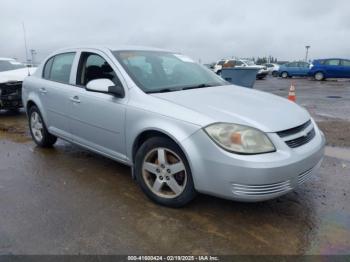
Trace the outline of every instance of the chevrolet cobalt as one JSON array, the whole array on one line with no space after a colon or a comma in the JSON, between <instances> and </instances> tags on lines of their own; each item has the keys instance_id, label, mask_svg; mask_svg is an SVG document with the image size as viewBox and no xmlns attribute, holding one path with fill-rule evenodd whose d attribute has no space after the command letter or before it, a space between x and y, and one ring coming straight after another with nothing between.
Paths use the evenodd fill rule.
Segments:
<instances>
[{"instance_id":1,"label":"chevrolet cobalt","mask_svg":"<svg viewBox=\"0 0 350 262\"><path fill-rule=\"evenodd\" d=\"M26 78L23 84L22 100L28 116L31 135L38 146L47 147L54 145L58 137L125 164L131 166L133 177L147 196L158 204L175 207L183 206L193 199L198 192L239 201L261 201L275 198L289 192L310 178L320 165L323 155L325 140L324 136L306 110L296 104L278 96L229 84L214 73L182 54L158 49L127 47L119 48L97 47L79 47L60 50L50 55L38 68L34 75Z\"/></svg>"}]
</instances>

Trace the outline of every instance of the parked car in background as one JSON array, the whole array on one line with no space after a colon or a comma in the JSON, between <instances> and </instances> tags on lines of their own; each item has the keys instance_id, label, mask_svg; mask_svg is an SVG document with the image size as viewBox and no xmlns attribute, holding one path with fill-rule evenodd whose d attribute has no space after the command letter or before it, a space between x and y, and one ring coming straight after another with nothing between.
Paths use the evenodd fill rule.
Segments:
<instances>
[{"instance_id":1,"label":"parked car in background","mask_svg":"<svg viewBox=\"0 0 350 262\"><path fill-rule=\"evenodd\" d=\"M233 67L238 68L246 68L244 67L254 68L258 69L258 74L257 72L256 78L261 80L261 79L265 78L268 74L268 70L267 70L266 66L260 65L256 65L253 61L244 59L227 59L222 66L222 68L226 68L224 67L231 68Z\"/></svg>"},{"instance_id":2,"label":"parked car in background","mask_svg":"<svg viewBox=\"0 0 350 262\"><path fill-rule=\"evenodd\" d=\"M266 66L267 69L269 73L270 74L275 77L279 76L278 75L279 65L274 63L267 63L263 65Z\"/></svg>"},{"instance_id":3,"label":"parked car in background","mask_svg":"<svg viewBox=\"0 0 350 262\"><path fill-rule=\"evenodd\" d=\"M280 66L278 72L278 76L284 78L296 76L308 76L308 75L310 68L310 63L309 63L301 61L297 62L292 62L281 65Z\"/></svg>"},{"instance_id":4,"label":"parked car in background","mask_svg":"<svg viewBox=\"0 0 350 262\"><path fill-rule=\"evenodd\" d=\"M18 62L14 59L10 58L0 58L0 109L11 110L16 110L22 107L21 93L22 91L22 82L24 78L35 71L35 68L28 68L23 64Z\"/></svg>"},{"instance_id":5,"label":"parked car in background","mask_svg":"<svg viewBox=\"0 0 350 262\"><path fill-rule=\"evenodd\" d=\"M309 72L309 75L320 81L325 79L328 78L350 78L350 60L346 59L332 58L328 59L320 59L314 60L311 66L311 68Z\"/></svg>"},{"instance_id":6,"label":"parked car in background","mask_svg":"<svg viewBox=\"0 0 350 262\"><path fill-rule=\"evenodd\" d=\"M133 47L111 48L92 46L63 49L52 54L41 64L35 74L25 79L23 86L23 101L27 113L31 135L37 146L51 147L59 137L132 167L132 174L146 195L156 203L174 207L183 206L194 198L197 192L243 201L262 201L286 194L304 182L317 170L322 161L325 139L322 132L306 110L284 98L263 92L232 85L186 56L166 50Z\"/></svg>"},{"instance_id":7,"label":"parked car in background","mask_svg":"<svg viewBox=\"0 0 350 262\"><path fill-rule=\"evenodd\" d=\"M220 75L222 68L223 64L227 61L229 60L226 59L222 59L217 62L216 63L213 68L213 70L216 74Z\"/></svg>"},{"instance_id":8,"label":"parked car in background","mask_svg":"<svg viewBox=\"0 0 350 262\"><path fill-rule=\"evenodd\" d=\"M203 66L204 66L211 70L214 70L214 68L216 64L217 63L210 63L208 64L203 64Z\"/></svg>"}]
</instances>

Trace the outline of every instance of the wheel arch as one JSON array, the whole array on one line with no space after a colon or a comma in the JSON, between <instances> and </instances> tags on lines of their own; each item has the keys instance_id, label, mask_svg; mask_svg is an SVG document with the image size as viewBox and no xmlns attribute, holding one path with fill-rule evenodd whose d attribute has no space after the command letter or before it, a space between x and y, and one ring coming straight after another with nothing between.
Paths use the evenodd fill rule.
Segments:
<instances>
[{"instance_id":1,"label":"wheel arch","mask_svg":"<svg viewBox=\"0 0 350 262\"><path fill-rule=\"evenodd\" d=\"M25 105L25 109L28 116L28 111L31 106L35 105L39 110L46 125L47 123L48 125L47 116L45 110L43 110L43 106L39 98L35 95L30 95L27 100Z\"/></svg>"},{"instance_id":2,"label":"wheel arch","mask_svg":"<svg viewBox=\"0 0 350 262\"><path fill-rule=\"evenodd\" d=\"M151 138L156 137L162 137L167 138L171 140L176 144L177 144L187 157L186 153L182 147L180 141L175 137L168 132L167 131L155 128L149 128L151 129L146 129L141 131L135 138L132 145L131 156L132 163L134 163L136 154L138 150L144 142Z\"/></svg>"}]
</instances>

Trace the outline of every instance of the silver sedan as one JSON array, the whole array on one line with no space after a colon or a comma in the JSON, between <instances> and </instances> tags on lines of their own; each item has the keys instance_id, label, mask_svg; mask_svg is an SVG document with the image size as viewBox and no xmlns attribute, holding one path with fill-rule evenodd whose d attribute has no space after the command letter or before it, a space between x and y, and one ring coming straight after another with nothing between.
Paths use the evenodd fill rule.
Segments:
<instances>
[{"instance_id":1,"label":"silver sedan","mask_svg":"<svg viewBox=\"0 0 350 262\"><path fill-rule=\"evenodd\" d=\"M33 139L38 146L47 147L53 146L58 137L132 167L132 175L146 195L156 203L174 207L184 206L199 192L233 200L248 201L262 201L286 194L305 181L316 171L323 157L325 137L307 111L296 104L285 99L270 94L232 85L183 54L158 49L127 47L118 48L98 47L77 47L58 51L50 55L38 68L35 74L24 80L22 97L28 116L30 129Z\"/></svg>"}]
</instances>

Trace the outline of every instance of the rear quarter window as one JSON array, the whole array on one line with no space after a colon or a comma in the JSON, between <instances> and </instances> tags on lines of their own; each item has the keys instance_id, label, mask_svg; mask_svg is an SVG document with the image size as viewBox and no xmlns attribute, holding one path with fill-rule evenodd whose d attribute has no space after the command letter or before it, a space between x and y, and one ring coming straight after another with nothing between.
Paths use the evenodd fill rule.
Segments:
<instances>
[{"instance_id":1,"label":"rear quarter window","mask_svg":"<svg viewBox=\"0 0 350 262\"><path fill-rule=\"evenodd\" d=\"M67 53L59 54L49 59L46 63L43 72L43 78L54 81L64 83L69 83L70 75L73 62L75 57L75 53L73 52L69 52L71 53Z\"/></svg>"}]
</instances>

